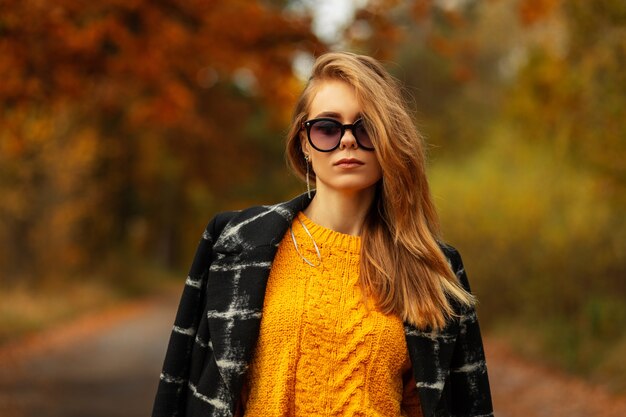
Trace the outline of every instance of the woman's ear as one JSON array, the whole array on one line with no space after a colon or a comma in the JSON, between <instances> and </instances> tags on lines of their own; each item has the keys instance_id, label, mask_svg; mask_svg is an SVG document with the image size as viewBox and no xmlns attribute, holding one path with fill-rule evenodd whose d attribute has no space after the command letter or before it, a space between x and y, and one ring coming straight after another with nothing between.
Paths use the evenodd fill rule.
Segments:
<instances>
[{"instance_id":1,"label":"woman's ear","mask_svg":"<svg viewBox=\"0 0 626 417\"><path fill-rule=\"evenodd\" d=\"M309 143L308 142L306 138L306 133L301 132L300 134L300 138L301 148L304 155L310 155Z\"/></svg>"}]
</instances>

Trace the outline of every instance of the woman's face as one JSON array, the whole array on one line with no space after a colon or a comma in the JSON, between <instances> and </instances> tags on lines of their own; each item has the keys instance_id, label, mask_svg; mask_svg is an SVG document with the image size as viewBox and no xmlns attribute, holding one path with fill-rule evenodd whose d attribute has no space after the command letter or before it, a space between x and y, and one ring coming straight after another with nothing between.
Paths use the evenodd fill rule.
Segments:
<instances>
[{"instance_id":1,"label":"woman's face","mask_svg":"<svg viewBox=\"0 0 626 417\"><path fill-rule=\"evenodd\" d=\"M305 130L303 131L301 142L304 153L310 155L312 168L316 175L316 186L319 195L331 190L350 193L365 191L373 191L375 184L382 178L382 170L374 151L366 150L359 146L351 129L346 129L339 146L335 150L328 152L322 152L315 149L308 141ZM361 109L354 88L346 82L338 80L321 81L311 103L308 114L308 120L320 118L328 118L336 120L343 124L352 124L362 118Z\"/></svg>"}]
</instances>

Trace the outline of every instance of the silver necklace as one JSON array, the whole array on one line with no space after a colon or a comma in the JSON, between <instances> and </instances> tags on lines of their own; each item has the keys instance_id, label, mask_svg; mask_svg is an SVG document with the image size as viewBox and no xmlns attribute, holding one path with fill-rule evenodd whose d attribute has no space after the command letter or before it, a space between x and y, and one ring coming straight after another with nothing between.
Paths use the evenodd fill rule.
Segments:
<instances>
[{"instance_id":1,"label":"silver necklace","mask_svg":"<svg viewBox=\"0 0 626 417\"><path fill-rule=\"evenodd\" d=\"M298 217L298 221L304 230L311 239L313 243L318 259L318 263L316 264L313 263L305 257L303 256L298 247L297 242L292 228L290 225L290 232L293 243L296 250L299 256L309 265L313 267L317 267L317 266L321 265L321 254L318 246L312 235L308 229Z\"/></svg>"}]
</instances>

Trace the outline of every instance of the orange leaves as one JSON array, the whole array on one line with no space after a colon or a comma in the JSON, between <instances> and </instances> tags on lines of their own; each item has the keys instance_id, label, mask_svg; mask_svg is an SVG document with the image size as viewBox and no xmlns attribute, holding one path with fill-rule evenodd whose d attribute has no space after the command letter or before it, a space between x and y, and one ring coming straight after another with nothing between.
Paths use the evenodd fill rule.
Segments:
<instances>
[{"instance_id":1,"label":"orange leaves","mask_svg":"<svg viewBox=\"0 0 626 417\"><path fill-rule=\"evenodd\" d=\"M153 123L158 123L163 129L177 124L181 122L184 115L189 112L192 112L194 106L193 97L190 91L174 81L169 80L165 80L162 89L162 94L153 101L150 116L147 120Z\"/></svg>"},{"instance_id":2,"label":"orange leaves","mask_svg":"<svg viewBox=\"0 0 626 417\"><path fill-rule=\"evenodd\" d=\"M459 64L454 68L453 75L454 79L459 82L464 83L471 81L474 77L474 74L472 70L468 65Z\"/></svg>"},{"instance_id":3,"label":"orange leaves","mask_svg":"<svg viewBox=\"0 0 626 417\"><path fill-rule=\"evenodd\" d=\"M235 174L226 173L232 168L232 160L251 161L276 152L275 142L265 144L266 137L284 128L285 118L294 100L297 81L292 72L292 59L296 52L324 51L324 46L313 36L307 16L296 16L280 8L277 2L246 0L114 0L106 1L58 0L53 3L34 0L5 0L0 7L0 134L0 214L8 223L0 226L0 247L27 234L9 255L0 258L0 267L19 267L21 258L32 259L33 268L55 258L73 265L85 264L94 248L105 251L130 239L126 225L139 216L149 224L147 242L173 249L164 259L172 259L179 242L167 240L188 238L165 233L197 220L184 218L189 214L185 183L202 184L208 190L231 190L235 181L244 181L254 175L252 163L240 163ZM282 121L279 129L268 120L275 116ZM49 241L37 240L48 233ZM203 211L195 206L193 216ZM46 246L50 253L40 252ZM45 228L54 227L54 234Z\"/></svg>"},{"instance_id":4,"label":"orange leaves","mask_svg":"<svg viewBox=\"0 0 626 417\"><path fill-rule=\"evenodd\" d=\"M561 0L521 0L518 5L518 12L521 22L525 25L532 25L547 17L553 13L561 3Z\"/></svg>"},{"instance_id":5,"label":"orange leaves","mask_svg":"<svg viewBox=\"0 0 626 417\"><path fill-rule=\"evenodd\" d=\"M447 57L451 57L455 51L455 46L451 39L442 36L432 35L429 40L431 47L439 54Z\"/></svg>"},{"instance_id":6,"label":"orange leaves","mask_svg":"<svg viewBox=\"0 0 626 417\"><path fill-rule=\"evenodd\" d=\"M414 19L419 22L425 19L428 19L432 12L433 4L433 0L426 0L422 1L416 1L412 2L411 10L411 14Z\"/></svg>"},{"instance_id":7,"label":"orange leaves","mask_svg":"<svg viewBox=\"0 0 626 417\"><path fill-rule=\"evenodd\" d=\"M46 7L42 2L13 0L0 19L0 51L3 57L0 67L4 79L0 89L0 97L4 102L43 103L70 100L106 107L107 111L140 103L141 113L155 117L140 117L133 120L160 120L170 127L183 121L182 114L197 111L199 89L211 88L219 81L226 81L233 72L243 69L251 72L259 87L258 92L271 103L280 85L277 81L291 77L291 59L296 50L323 49L311 32L308 20L285 12L271 3L243 0L218 1L156 2L145 0L97 2L83 2L76 0L58 0L53 7ZM282 99L275 104L286 105Z\"/></svg>"},{"instance_id":8,"label":"orange leaves","mask_svg":"<svg viewBox=\"0 0 626 417\"><path fill-rule=\"evenodd\" d=\"M202 68L211 67L220 72L231 72L240 67L268 69L274 72L261 72L262 79L284 75L285 69L290 72L291 50L319 47L306 21L286 14L281 10L260 2L239 0L208 2L152 2L145 0L84 3L76 0L59 0L54 8L35 7L29 8L31 2L13 2L13 7L1 18L2 25L12 36L0 38L0 49L5 57L3 66L12 75L7 86L0 89L0 93L22 99L49 100L64 96L80 97L88 91L92 84L106 78L108 83L123 85L117 94L161 96L166 100L173 98L179 107L184 100L181 92L173 93L175 89L188 89L192 87L189 83ZM42 88L25 88L33 82ZM22 25L26 21L38 22L32 26ZM178 83L180 87L171 87L171 82Z\"/></svg>"}]
</instances>

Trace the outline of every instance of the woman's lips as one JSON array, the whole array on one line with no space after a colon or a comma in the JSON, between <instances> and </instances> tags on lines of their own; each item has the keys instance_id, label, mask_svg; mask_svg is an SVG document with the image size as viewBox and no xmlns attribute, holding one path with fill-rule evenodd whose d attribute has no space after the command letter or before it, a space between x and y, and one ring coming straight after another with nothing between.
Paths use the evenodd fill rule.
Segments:
<instances>
[{"instance_id":1,"label":"woman's lips","mask_svg":"<svg viewBox=\"0 0 626 417\"><path fill-rule=\"evenodd\" d=\"M338 166L345 168L348 168L357 167L365 164L363 162L357 159L353 158L345 158L336 162L335 165Z\"/></svg>"}]
</instances>

